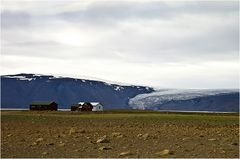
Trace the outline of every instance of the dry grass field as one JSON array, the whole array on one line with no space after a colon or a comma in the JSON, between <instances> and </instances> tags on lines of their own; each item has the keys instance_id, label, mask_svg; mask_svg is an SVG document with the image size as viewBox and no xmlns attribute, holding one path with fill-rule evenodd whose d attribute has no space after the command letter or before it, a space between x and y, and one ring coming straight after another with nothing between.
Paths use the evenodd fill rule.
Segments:
<instances>
[{"instance_id":1,"label":"dry grass field","mask_svg":"<svg viewBox=\"0 0 240 159\"><path fill-rule=\"evenodd\" d=\"M157 157L163 157L172 158L177 157L186 158L190 157L213 158L217 157L228 158L239 158L239 114L221 114L187 113L167 113L146 111L109 111L101 113L59 112L15 111L1 111L1 158L29 158L40 157L49 158L54 157L58 158L63 157L83 158L84 157L91 158L122 157L134 158Z\"/></svg>"}]
</instances>

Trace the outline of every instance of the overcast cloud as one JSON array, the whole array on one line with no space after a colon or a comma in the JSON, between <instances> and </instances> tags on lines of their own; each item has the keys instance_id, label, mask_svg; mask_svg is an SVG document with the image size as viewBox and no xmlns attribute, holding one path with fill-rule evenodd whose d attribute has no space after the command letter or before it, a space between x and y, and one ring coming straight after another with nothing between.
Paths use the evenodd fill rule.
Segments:
<instances>
[{"instance_id":1,"label":"overcast cloud","mask_svg":"<svg viewBox=\"0 0 240 159\"><path fill-rule=\"evenodd\" d=\"M84 1L54 0L40 0L36 1L30 0L2 0L1 17L1 74L24 73L37 73L79 77L92 77L119 82L160 87L183 88L238 88L239 72L239 7L238 1L175 1L110 1L88 0Z\"/></svg>"}]
</instances>

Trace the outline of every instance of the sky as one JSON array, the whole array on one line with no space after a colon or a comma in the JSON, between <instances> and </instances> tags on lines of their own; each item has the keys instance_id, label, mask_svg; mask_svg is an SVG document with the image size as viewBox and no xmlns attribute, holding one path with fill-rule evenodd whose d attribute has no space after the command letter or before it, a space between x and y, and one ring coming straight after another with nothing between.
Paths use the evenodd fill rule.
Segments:
<instances>
[{"instance_id":1,"label":"sky","mask_svg":"<svg viewBox=\"0 0 240 159\"><path fill-rule=\"evenodd\" d=\"M174 1L124 0L120 1L114 0L80 0L1 0L1 75L20 73L33 73L73 77L102 79L111 81L164 88L239 88L239 1Z\"/></svg>"}]
</instances>

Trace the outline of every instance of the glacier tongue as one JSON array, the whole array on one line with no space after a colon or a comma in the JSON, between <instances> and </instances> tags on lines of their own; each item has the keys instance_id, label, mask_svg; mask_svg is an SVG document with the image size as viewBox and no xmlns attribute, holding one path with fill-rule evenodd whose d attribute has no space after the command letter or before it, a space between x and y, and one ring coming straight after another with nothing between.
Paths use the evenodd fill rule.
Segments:
<instances>
[{"instance_id":1,"label":"glacier tongue","mask_svg":"<svg viewBox=\"0 0 240 159\"><path fill-rule=\"evenodd\" d=\"M130 108L131 107L134 109L146 109L149 107L156 105L163 104L167 103L171 101L188 100L200 97L215 95L220 94L226 94L240 91L236 89L170 89L168 90L159 90L151 93L143 94L138 95L133 98L132 97L129 101Z\"/></svg>"}]
</instances>

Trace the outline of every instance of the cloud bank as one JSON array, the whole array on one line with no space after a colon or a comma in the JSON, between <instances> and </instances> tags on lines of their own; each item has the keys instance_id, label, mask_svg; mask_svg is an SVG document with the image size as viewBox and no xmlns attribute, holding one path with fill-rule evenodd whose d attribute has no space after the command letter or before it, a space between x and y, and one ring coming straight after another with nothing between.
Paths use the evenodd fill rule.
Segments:
<instances>
[{"instance_id":1,"label":"cloud bank","mask_svg":"<svg viewBox=\"0 0 240 159\"><path fill-rule=\"evenodd\" d=\"M184 2L160 1L70 1L63 0L43 1L11 1L3 0L1 12L1 70L2 74L26 72L53 74L76 76L90 76L114 81L155 86L181 88L238 88L239 56L239 1L188 1Z\"/></svg>"}]
</instances>

